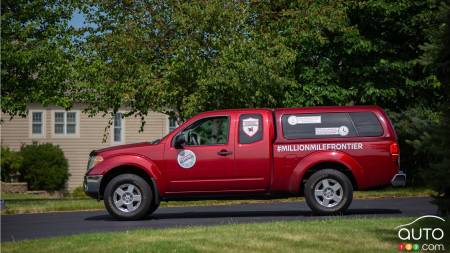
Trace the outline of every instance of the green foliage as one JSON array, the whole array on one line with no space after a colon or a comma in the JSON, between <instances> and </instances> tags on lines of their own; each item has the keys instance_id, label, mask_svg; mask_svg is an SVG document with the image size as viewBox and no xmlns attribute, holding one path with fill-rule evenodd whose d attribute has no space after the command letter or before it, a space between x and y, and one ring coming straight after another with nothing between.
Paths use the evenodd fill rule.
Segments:
<instances>
[{"instance_id":1,"label":"green foliage","mask_svg":"<svg viewBox=\"0 0 450 253\"><path fill-rule=\"evenodd\" d=\"M439 8L435 1L314 1L279 1L275 3L215 0L206 2L202 1L185 2L173 1L134 1L115 4L104 1L85 2L82 9L91 25L82 32L88 32L86 39L77 41L82 53L77 59L79 72L77 78L79 100L89 104L89 112L110 113L125 104L131 107L130 115L141 117L152 110L168 113L182 120L202 111L221 108L375 104L397 112L409 107L423 106L433 108L442 102L442 87L433 72L418 63L421 52L420 47L427 42L427 31L436 25L437 19L434 14Z\"/></svg>"},{"instance_id":2,"label":"green foliage","mask_svg":"<svg viewBox=\"0 0 450 253\"><path fill-rule=\"evenodd\" d=\"M68 108L71 104L71 99L67 93L70 89L68 80L73 69L71 68L70 33L67 23L71 16L73 9L68 0L36 0L32 1L16 0L3 0L1 4L1 55L2 65L1 72L2 94L1 105L2 111L12 116L18 115L25 116L29 103L54 104Z\"/></svg>"},{"instance_id":3,"label":"green foliage","mask_svg":"<svg viewBox=\"0 0 450 253\"><path fill-rule=\"evenodd\" d=\"M450 46L449 48L450 40L450 0L440 2L439 11L435 13L436 17L439 21L435 26L430 28L427 33L428 41L421 48L424 52L422 56L420 57L419 62L428 68L434 71L438 77L439 80L448 87L450 83ZM449 93L447 89L447 96Z\"/></svg>"},{"instance_id":4,"label":"green foliage","mask_svg":"<svg viewBox=\"0 0 450 253\"><path fill-rule=\"evenodd\" d=\"M450 131L449 127L450 123L450 3L447 1L441 3L439 11L436 15L440 21L436 27L431 28L429 32L430 42L423 46L424 52L420 62L427 67L434 70L439 79L444 86L444 94L445 100L439 108L443 114L440 124L428 135L423 136L422 139L426 146L428 154L433 158L430 161L430 168L422 172L429 185L438 193L434 197L442 215L450 215Z\"/></svg>"},{"instance_id":5,"label":"green foliage","mask_svg":"<svg viewBox=\"0 0 450 253\"><path fill-rule=\"evenodd\" d=\"M70 174L68 172L68 164L63 152L59 147L49 143L43 144L34 143L30 145L22 146L20 152L23 158L23 162L20 171L24 181L27 182L30 190L46 190L51 191L63 189Z\"/></svg>"},{"instance_id":6,"label":"green foliage","mask_svg":"<svg viewBox=\"0 0 450 253\"><path fill-rule=\"evenodd\" d=\"M447 107L447 110L439 123L435 124L430 127L423 133L417 133L417 137L414 141L410 141L412 147L415 149L411 160L416 161L420 161L420 167L416 167L414 177L423 179L427 185L436 192L434 201L438 206L442 215L450 215L450 130L448 127L450 123L450 107Z\"/></svg>"},{"instance_id":7,"label":"green foliage","mask_svg":"<svg viewBox=\"0 0 450 253\"><path fill-rule=\"evenodd\" d=\"M432 159L428 145L428 143L423 141L439 124L441 115L428 108L411 108L398 113L396 112L388 111L388 114L395 127L399 140L401 155L401 167L408 175L407 179L409 185L424 185L425 181L420 171L430 169L430 163Z\"/></svg>"},{"instance_id":8,"label":"green foliage","mask_svg":"<svg viewBox=\"0 0 450 253\"><path fill-rule=\"evenodd\" d=\"M79 186L74 189L70 195L73 198L84 198L88 196L85 194L83 186Z\"/></svg>"},{"instance_id":9,"label":"green foliage","mask_svg":"<svg viewBox=\"0 0 450 253\"><path fill-rule=\"evenodd\" d=\"M419 46L425 42L425 31L434 24L433 12L437 9L433 2L403 0L394 2L390 1L303 1L285 8L275 6L271 8L278 14L272 26L284 37L288 46L296 50L297 54L294 76L297 84L288 91L290 97L284 101L288 106L362 104L377 104L385 108L399 111L410 106L425 105L440 101L440 84L430 71L423 71L416 59L420 56Z\"/></svg>"},{"instance_id":10,"label":"green foliage","mask_svg":"<svg viewBox=\"0 0 450 253\"><path fill-rule=\"evenodd\" d=\"M9 149L8 147L3 147L2 145L1 150L1 181L8 182L18 181L17 180L20 174L19 173L20 168L22 164L23 159L19 152L14 151Z\"/></svg>"}]
</instances>

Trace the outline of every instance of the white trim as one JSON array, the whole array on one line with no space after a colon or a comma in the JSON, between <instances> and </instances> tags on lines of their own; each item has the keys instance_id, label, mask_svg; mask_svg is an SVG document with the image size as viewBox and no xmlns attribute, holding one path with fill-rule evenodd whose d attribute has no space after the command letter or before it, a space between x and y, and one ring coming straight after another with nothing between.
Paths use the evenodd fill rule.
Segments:
<instances>
[{"instance_id":1,"label":"white trim","mask_svg":"<svg viewBox=\"0 0 450 253\"><path fill-rule=\"evenodd\" d=\"M166 133L162 135L164 136L169 133L170 133L170 116L168 115L166 115Z\"/></svg>"},{"instance_id":2,"label":"white trim","mask_svg":"<svg viewBox=\"0 0 450 253\"><path fill-rule=\"evenodd\" d=\"M46 138L46 110L36 110L32 109L34 110L29 110L28 114L29 120L29 138L33 139L37 139ZM33 134L32 130L33 120L33 113L35 113L38 112L42 113L42 119L41 117L42 123L41 134Z\"/></svg>"},{"instance_id":3,"label":"white trim","mask_svg":"<svg viewBox=\"0 0 450 253\"><path fill-rule=\"evenodd\" d=\"M51 134L52 138L79 138L80 136L80 119L81 115L80 110L70 110L68 111L64 110L51 110ZM72 112L76 113L76 123L75 134L68 134L66 133L67 125L67 112ZM55 113L57 113L60 112L64 113L64 133L60 134L56 134L55 131Z\"/></svg>"},{"instance_id":4,"label":"white trim","mask_svg":"<svg viewBox=\"0 0 450 253\"><path fill-rule=\"evenodd\" d=\"M121 126L121 140L120 142L116 142L114 139L114 125L115 117L114 115L112 122L112 124L110 128L110 140L111 138L110 144L114 146L115 145L120 145L125 143L125 117L122 117ZM125 111L117 111L117 113L121 113L123 116L125 113Z\"/></svg>"}]
</instances>

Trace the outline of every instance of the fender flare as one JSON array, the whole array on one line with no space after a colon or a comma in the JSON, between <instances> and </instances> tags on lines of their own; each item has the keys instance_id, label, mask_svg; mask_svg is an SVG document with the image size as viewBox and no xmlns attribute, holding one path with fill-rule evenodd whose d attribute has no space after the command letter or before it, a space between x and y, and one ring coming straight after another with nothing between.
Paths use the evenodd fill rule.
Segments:
<instances>
[{"instance_id":1,"label":"fender flare","mask_svg":"<svg viewBox=\"0 0 450 253\"><path fill-rule=\"evenodd\" d=\"M337 151L318 151L311 154L300 160L301 161L297 164L292 173L289 182L289 191L293 193L299 193L301 183L306 172L313 167L322 163L334 163L342 165L349 169L355 179L358 188L363 188L367 183L366 177L363 169L361 165L354 159L349 155L343 152Z\"/></svg>"},{"instance_id":2,"label":"fender flare","mask_svg":"<svg viewBox=\"0 0 450 253\"><path fill-rule=\"evenodd\" d=\"M151 180L150 184L154 184L155 190L158 193L164 192L163 190L164 188L161 171L159 167L151 160L145 157L138 155L130 154L128 155L122 155L110 157L105 159L102 163L98 164L95 168L96 174L106 175L110 172L124 166L133 167L141 170L149 176Z\"/></svg>"}]
</instances>

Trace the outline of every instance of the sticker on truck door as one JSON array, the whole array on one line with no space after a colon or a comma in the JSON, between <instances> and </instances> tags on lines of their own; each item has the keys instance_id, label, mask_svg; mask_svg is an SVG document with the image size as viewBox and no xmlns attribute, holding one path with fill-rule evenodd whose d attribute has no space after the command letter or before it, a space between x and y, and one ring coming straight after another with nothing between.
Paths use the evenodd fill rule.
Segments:
<instances>
[{"instance_id":1,"label":"sticker on truck door","mask_svg":"<svg viewBox=\"0 0 450 253\"><path fill-rule=\"evenodd\" d=\"M244 119L242 121L243 126L242 126L244 133L250 137L252 137L258 132L259 128L259 120L255 118L250 118L252 117Z\"/></svg>"},{"instance_id":2,"label":"sticker on truck door","mask_svg":"<svg viewBox=\"0 0 450 253\"><path fill-rule=\"evenodd\" d=\"M242 144L250 144L258 141L262 139L263 138L262 134L263 132L262 119L262 115L260 114L242 114L239 118L239 143Z\"/></svg>"},{"instance_id":3,"label":"sticker on truck door","mask_svg":"<svg viewBox=\"0 0 450 253\"><path fill-rule=\"evenodd\" d=\"M177 160L179 166L185 169L189 169L193 167L195 165L196 161L196 156L194 152L190 150L182 150L182 151L178 153Z\"/></svg>"}]
</instances>

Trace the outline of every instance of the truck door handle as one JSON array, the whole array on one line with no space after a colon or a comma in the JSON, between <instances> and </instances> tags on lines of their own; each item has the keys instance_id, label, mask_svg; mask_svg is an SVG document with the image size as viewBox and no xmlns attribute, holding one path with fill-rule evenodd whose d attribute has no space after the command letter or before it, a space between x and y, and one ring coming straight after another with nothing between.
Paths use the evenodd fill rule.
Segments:
<instances>
[{"instance_id":1,"label":"truck door handle","mask_svg":"<svg viewBox=\"0 0 450 253\"><path fill-rule=\"evenodd\" d=\"M232 152L224 149L220 151L217 153L217 154L221 156L227 156L232 154Z\"/></svg>"}]
</instances>

